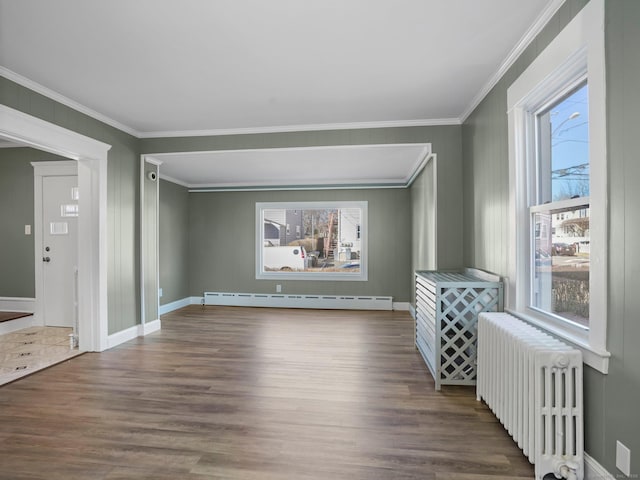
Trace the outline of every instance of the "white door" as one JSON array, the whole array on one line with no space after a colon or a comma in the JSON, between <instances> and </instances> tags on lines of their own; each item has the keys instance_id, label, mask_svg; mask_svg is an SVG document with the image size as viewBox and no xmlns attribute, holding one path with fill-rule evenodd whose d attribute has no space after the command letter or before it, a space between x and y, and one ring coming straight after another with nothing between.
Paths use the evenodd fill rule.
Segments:
<instances>
[{"instance_id":1,"label":"white door","mask_svg":"<svg viewBox=\"0 0 640 480\"><path fill-rule=\"evenodd\" d=\"M76 285L77 251L78 182L76 174L68 176L42 176L42 213L43 223L42 227L43 297L42 312L45 326L58 326L73 327L75 323L76 309Z\"/></svg>"}]
</instances>

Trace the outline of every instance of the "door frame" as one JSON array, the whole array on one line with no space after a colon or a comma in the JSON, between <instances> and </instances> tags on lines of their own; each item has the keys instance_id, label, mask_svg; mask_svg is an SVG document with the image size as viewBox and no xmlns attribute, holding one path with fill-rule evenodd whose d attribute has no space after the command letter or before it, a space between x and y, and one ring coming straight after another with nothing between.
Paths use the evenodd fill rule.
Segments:
<instances>
[{"instance_id":1,"label":"door frame","mask_svg":"<svg viewBox=\"0 0 640 480\"><path fill-rule=\"evenodd\" d=\"M107 286L107 154L112 146L3 105L0 105L0 136L17 143L69 158L77 162L78 185L80 190L78 228L78 279L79 349L83 351L102 351L107 348L108 330ZM36 304L41 303L40 299L36 290Z\"/></svg>"},{"instance_id":2,"label":"door frame","mask_svg":"<svg viewBox=\"0 0 640 480\"><path fill-rule=\"evenodd\" d=\"M34 315L35 323L39 325L46 325L44 311L44 268L42 263L44 233L43 228L43 177L78 175L78 167L77 162L71 160L69 161L53 161L31 162L34 170L34 236L35 270L35 310ZM74 332L79 335L80 329L80 325L78 322L78 332Z\"/></svg>"}]
</instances>

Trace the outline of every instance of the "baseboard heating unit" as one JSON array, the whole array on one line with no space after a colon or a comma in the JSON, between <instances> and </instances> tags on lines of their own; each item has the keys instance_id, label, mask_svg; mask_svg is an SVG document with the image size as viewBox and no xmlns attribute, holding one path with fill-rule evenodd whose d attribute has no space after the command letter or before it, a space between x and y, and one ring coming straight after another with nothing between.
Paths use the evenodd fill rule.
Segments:
<instances>
[{"instance_id":1,"label":"baseboard heating unit","mask_svg":"<svg viewBox=\"0 0 640 480\"><path fill-rule=\"evenodd\" d=\"M392 310L393 304L391 296L356 296L275 294L240 293L220 292L204 292L204 305L211 305L265 307L294 308L327 309L385 310Z\"/></svg>"},{"instance_id":2,"label":"baseboard heating unit","mask_svg":"<svg viewBox=\"0 0 640 480\"><path fill-rule=\"evenodd\" d=\"M527 323L507 313L480 313L478 318L477 395L478 400L484 400L535 467L536 480L541 480L550 473L559 479L584 480L583 391L583 370L582 355L580 351L567 345Z\"/></svg>"}]
</instances>

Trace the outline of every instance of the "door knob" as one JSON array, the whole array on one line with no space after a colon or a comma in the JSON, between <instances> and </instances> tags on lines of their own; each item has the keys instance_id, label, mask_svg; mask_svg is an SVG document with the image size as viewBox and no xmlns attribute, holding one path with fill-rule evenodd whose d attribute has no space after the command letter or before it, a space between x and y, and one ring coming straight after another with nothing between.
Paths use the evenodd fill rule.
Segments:
<instances>
[{"instance_id":1,"label":"door knob","mask_svg":"<svg viewBox=\"0 0 640 480\"><path fill-rule=\"evenodd\" d=\"M43 257L43 262L49 263L51 261L50 257L46 256L48 257Z\"/></svg>"}]
</instances>

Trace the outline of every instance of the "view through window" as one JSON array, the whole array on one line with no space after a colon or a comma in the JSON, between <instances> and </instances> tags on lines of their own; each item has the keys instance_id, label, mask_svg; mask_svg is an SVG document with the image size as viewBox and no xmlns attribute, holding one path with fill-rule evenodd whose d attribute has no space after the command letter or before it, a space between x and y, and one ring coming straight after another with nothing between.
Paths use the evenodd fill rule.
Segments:
<instances>
[{"instance_id":1,"label":"view through window","mask_svg":"<svg viewBox=\"0 0 640 480\"><path fill-rule=\"evenodd\" d=\"M585 327L589 325L589 289L590 255L589 218L590 213L589 196L590 175L589 160L588 85L584 83L537 114L537 164L535 170L535 182L534 203L530 209L532 224L532 281L531 306L537 309Z\"/></svg>"},{"instance_id":2,"label":"view through window","mask_svg":"<svg viewBox=\"0 0 640 480\"><path fill-rule=\"evenodd\" d=\"M366 273L366 202L323 203L313 202L304 202L293 204L257 204L257 230L260 234L258 239L257 260L257 278L281 277L289 275L293 278L311 278L315 279L330 278L364 280Z\"/></svg>"}]
</instances>

